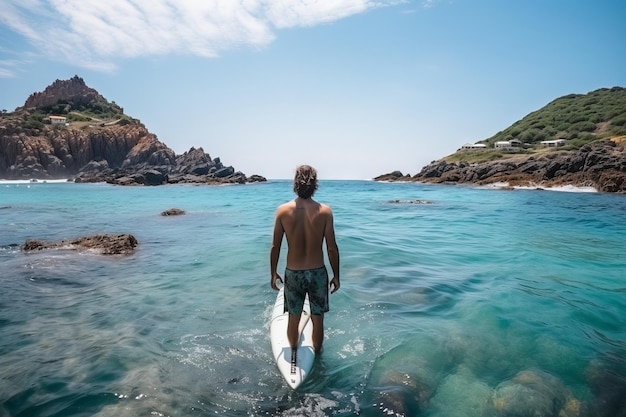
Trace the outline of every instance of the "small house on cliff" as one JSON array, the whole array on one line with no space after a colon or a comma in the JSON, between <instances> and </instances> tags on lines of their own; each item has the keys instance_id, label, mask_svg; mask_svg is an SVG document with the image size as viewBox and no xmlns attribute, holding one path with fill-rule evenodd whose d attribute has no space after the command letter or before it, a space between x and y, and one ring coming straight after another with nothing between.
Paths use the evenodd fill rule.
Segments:
<instances>
[{"instance_id":1,"label":"small house on cliff","mask_svg":"<svg viewBox=\"0 0 626 417\"><path fill-rule=\"evenodd\" d=\"M472 150L481 149L485 149L488 147L484 144L476 143L473 144L467 143L463 145L462 144L461 150Z\"/></svg>"},{"instance_id":2,"label":"small house on cliff","mask_svg":"<svg viewBox=\"0 0 626 417\"><path fill-rule=\"evenodd\" d=\"M564 146L565 144L565 140L563 139L558 139L556 140L542 141L539 143L543 146L548 147L557 147Z\"/></svg>"},{"instance_id":3,"label":"small house on cliff","mask_svg":"<svg viewBox=\"0 0 626 417\"><path fill-rule=\"evenodd\" d=\"M511 149L520 148L524 147L521 141L517 139L512 139L508 141L496 141L494 144L494 148L499 149Z\"/></svg>"},{"instance_id":4,"label":"small house on cliff","mask_svg":"<svg viewBox=\"0 0 626 417\"><path fill-rule=\"evenodd\" d=\"M48 117L49 120L52 125L66 125L67 121L67 118L62 116L56 116L52 115Z\"/></svg>"}]
</instances>

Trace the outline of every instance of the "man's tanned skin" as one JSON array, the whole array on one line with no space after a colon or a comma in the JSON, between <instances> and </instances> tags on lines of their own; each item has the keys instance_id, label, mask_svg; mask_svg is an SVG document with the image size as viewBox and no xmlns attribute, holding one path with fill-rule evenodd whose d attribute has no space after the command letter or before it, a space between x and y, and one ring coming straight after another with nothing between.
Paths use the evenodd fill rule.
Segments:
<instances>
[{"instance_id":1,"label":"man's tanned skin","mask_svg":"<svg viewBox=\"0 0 626 417\"><path fill-rule=\"evenodd\" d=\"M278 290L277 281L283 281L277 272L277 268L283 236L286 236L288 248L286 268L293 270L310 270L323 267L324 263L323 243L326 242L326 248L333 275L330 284L332 289L331 294L335 292L340 288L339 268L339 251L336 243L332 211L327 205L318 203L312 199L312 195L317 187L317 180L315 170L311 167L303 166L298 168L294 185L294 190L299 194L297 198L278 207L276 212L273 238L270 253L271 285L273 289ZM314 348L317 353L321 352L324 335L323 328L324 315L312 314ZM296 349L299 336L298 327L301 315L289 315L287 334L291 349ZM302 188L313 187L313 189L303 191L297 184L299 172L302 168L312 170L312 183L304 183Z\"/></svg>"}]
</instances>

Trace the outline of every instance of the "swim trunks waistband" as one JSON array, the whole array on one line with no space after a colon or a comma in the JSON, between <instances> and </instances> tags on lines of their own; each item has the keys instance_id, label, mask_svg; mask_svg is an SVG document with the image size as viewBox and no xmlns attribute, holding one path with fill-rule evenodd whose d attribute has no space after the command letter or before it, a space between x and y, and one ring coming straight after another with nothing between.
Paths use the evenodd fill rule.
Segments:
<instances>
[{"instance_id":1,"label":"swim trunks waistband","mask_svg":"<svg viewBox=\"0 0 626 417\"><path fill-rule=\"evenodd\" d=\"M295 269L285 268L286 271L295 272L299 272L310 271L312 272L324 269L326 269L326 266L324 265L322 266L317 268L305 269Z\"/></svg>"}]
</instances>

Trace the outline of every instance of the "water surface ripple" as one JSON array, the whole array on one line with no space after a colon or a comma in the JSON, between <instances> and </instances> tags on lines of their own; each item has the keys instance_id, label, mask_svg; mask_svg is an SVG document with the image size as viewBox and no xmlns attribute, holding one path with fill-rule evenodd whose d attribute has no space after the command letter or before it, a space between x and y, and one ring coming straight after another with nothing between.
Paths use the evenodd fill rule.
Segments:
<instances>
[{"instance_id":1,"label":"water surface ripple","mask_svg":"<svg viewBox=\"0 0 626 417\"><path fill-rule=\"evenodd\" d=\"M316 198L332 205L342 262L342 288L331 297L324 352L302 390L291 391L282 380L272 359L268 335L270 312L276 294L269 288L269 245L276 205L293 198L289 180L242 186L208 187L189 186L117 187L101 184L0 184L0 416L299 416L376 416L623 415L626 384L626 196L608 194L486 189L413 184L388 184L363 181L322 181ZM140 243L134 256L108 257L63 250L22 253L19 248L26 239L61 240L101 233L132 233ZM174 207L187 211L185 216L161 217L159 212ZM285 246L279 268L284 269Z\"/></svg>"}]
</instances>

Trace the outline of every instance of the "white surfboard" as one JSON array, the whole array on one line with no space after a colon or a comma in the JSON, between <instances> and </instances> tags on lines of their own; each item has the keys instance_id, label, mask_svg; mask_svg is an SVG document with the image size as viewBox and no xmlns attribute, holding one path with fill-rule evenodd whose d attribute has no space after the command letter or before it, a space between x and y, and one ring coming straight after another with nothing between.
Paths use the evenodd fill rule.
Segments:
<instances>
[{"instance_id":1,"label":"white surfboard","mask_svg":"<svg viewBox=\"0 0 626 417\"><path fill-rule=\"evenodd\" d=\"M289 386L295 389L304 381L311 371L315 358L315 354L312 337L312 330L313 326L310 316L310 308L308 296L306 296L303 311L299 325L300 335L297 352L297 360L295 366L292 366L291 359L291 349L287 337L288 313L284 311L284 290L282 287L277 296L272 315L270 326L270 336L273 355L279 370L287 382Z\"/></svg>"}]
</instances>

